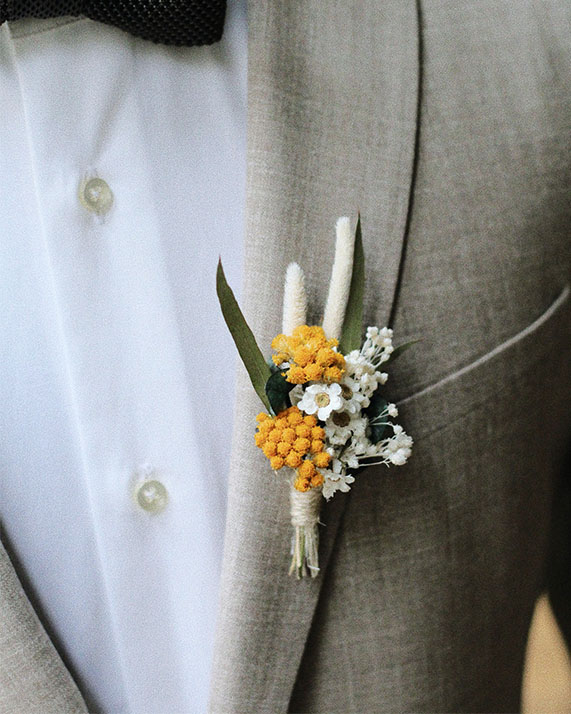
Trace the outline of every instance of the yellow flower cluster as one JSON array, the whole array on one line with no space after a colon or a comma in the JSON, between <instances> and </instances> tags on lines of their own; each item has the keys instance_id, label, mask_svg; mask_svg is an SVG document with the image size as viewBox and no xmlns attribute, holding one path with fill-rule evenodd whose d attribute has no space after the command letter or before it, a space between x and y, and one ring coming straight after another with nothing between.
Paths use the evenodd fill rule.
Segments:
<instances>
[{"instance_id":1,"label":"yellow flower cluster","mask_svg":"<svg viewBox=\"0 0 571 714\"><path fill-rule=\"evenodd\" d=\"M305 415L296 407L291 407L272 417L265 413L260 413L257 418L258 425L255 440L256 444L270 461L271 469L278 470L285 466L297 470L297 476L293 486L300 491L305 491L323 485L324 478L317 468L326 468L329 464L331 457L324 449L325 431L317 423L317 419L311 415Z\"/></svg>"},{"instance_id":2,"label":"yellow flower cluster","mask_svg":"<svg viewBox=\"0 0 571 714\"><path fill-rule=\"evenodd\" d=\"M343 376L345 365L344 357L333 349L339 342L335 339L327 339L321 327L304 325L295 329L290 337L279 333L272 342L272 348L278 353L272 357L274 363L278 366L284 362L290 362L290 367L286 374L286 381L295 384L301 384L312 381L339 382Z\"/></svg>"}]
</instances>

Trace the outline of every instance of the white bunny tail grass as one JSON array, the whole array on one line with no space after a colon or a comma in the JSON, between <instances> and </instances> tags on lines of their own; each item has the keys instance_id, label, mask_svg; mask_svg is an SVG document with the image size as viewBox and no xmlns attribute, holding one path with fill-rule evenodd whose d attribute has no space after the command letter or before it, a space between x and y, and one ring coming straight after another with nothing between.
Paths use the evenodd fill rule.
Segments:
<instances>
[{"instance_id":1,"label":"white bunny tail grass","mask_svg":"<svg viewBox=\"0 0 571 714\"><path fill-rule=\"evenodd\" d=\"M323 330L328 338L340 339L344 319L345 311L349 295L353 265L354 243L354 235L351 230L349 217L340 217L336 224L336 240L335 255L328 295L323 320Z\"/></svg>"},{"instance_id":2,"label":"white bunny tail grass","mask_svg":"<svg viewBox=\"0 0 571 714\"><path fill-rule=\"evenodd\" d=\"M306 323L307 304L307 300L305 288L305 277L302 269L298 264L294 262L287 267L285 279L284 291L282 332L286 335L291 335L294 329Z\"/></svg>"}]
</instances>

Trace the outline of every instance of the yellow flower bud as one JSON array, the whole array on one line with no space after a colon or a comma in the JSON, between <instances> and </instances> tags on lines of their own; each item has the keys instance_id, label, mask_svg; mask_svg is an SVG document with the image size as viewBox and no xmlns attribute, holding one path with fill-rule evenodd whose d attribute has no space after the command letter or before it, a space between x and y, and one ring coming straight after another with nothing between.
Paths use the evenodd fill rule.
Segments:
<instances>
[{"instance_id":1,"label":"yellow flower bud","mask_svg":"<svg viewBox=\"0 0 571 714\"><path fill-rule=\"evenodd\" d=\"M316 358L317 364L323 367L329 367L333 365L335 361L335 353L329 348L321 348L318 352Z\"/></svg>"},{"instance_id":2,"label":"yellow flower bud","mask_svg":"<svg viewBox=\"0 0 571 714\"><path fill-rule=\"evenodd\" d=\"M317 381L321 379L324 371L322 367L314 363L310 363L304 369L306 381Z\"/></svg>"},{"instance_id":3,"label":"yellow flower bud","mask_svg":"<svg viewBox=\"0 0 571 714\"><path fill-rule=\"evenodd\" d=\"M271 347L277 352L287 352L288 348L288 338L283 334L279 334L272 340Z\"/></svg>"},{"instance_id":4,"label":"yellow flower bud","mask_svg":"<svg viewBox=\"0 0 571 714\"><path fill-rule=\"evenodd\" d=\"M262 448L264 455L269 459L276 455L277 451L277 448L275 443L271 442L266 442Z\"/></svg>"},{"instance_id":5,"label":"yellow flower bud","mask_svg":"<svg viewBox=\"0 0 571 714\"><path fill-rule=\"evenodd\" d=\"M316 454L322 451L324 446L324 442L320 440L313 440L311 443L311 453Z\"/></svg>"},{"instance_id":6,"label":"yellow flower bud","mask_svg":"<svg viewBox=\"0 0 571 714\"><path fill-rule=\"evenodd\" d=\"M312 352L305 346L302 345L294 351L293 358L296 364L302 367L304 367L312 360L313 356Z\"/></svg>"},{"instance_id":7,"label":"yellow flower bud","mask_svg":"<svg viewBox=\"0 0 571 714\"><path fill-rule=\"evenodd\" d=\"M311 479L310 484L312 488L315 488L323 485L324 479L321 473L317 472L316 473Z\"/></svg>"},{"instance_id":8,"label":"yellow flower bud","mask_svg":"<svg viewBox=\"0 0 571 714\"><path fill-rule=\"evenodd\" d=\"M263 421L258 425L258 429L260 433L263 433L267 435L272 429L273 429L274 425L273 419L270 418L264 421Z\"/></svg>"},{"instance_id":9,"label":"yellow flower bud","mask_svg":"<svg viewBox=\"0 0 571 714\"><path fill-rule=\"evenodd\" d=\"M326 452L322 451L315 454L313 459L314 464L319 468L325 468L330 464L331 456Z\"/></svg>"},{"instance_id":10,"label":"yellow flower bud","mask_svg":"<svg viewBox=\"0 0 571 714\"><path fill-rule=\"evenodd\" d=\"M302 459L299 453L293 450L285 457L285 462L287 466L294 469L299 467L302 463Z\"/></svg>"},{"instance_id":11,"label":"yellow flower bud","mask_svg":"<svg viewBox=\"0 0 571 714\"><path fill-rule=\"evenodd\" d=\"M296 438L296 432L293 428L289 427L285 429L284 429L282 433L282 441L291 444L293 444Z\"/></svg>"},{"instance_id":12,"label":"yellow flower bud","mask_svg":"<svg viewBox=\"0 0 571 714\"><path fill-rule=\"evenodd\" d=\"M296 439L293 445L294 449L298 452L302 454L306 454L309 450L311 446L310 439L302 438L301 437Z\"/></svg>"},{"instance_id":13,"label":"yellow flower bud","mask_svg":"<svg viewBox=\"0 0 571 714\"><path fill-rule=\"evenodd\" d=\"M284 461L283 457L277 455L273 457L272 457L270 461L271 468L274 470L278 470L283 467L284 463Z\"/></svg>"},{"instance_id":14,"label":"yellow flower bud","mask_svg":"<svg viewBox=\"0 0 571 714\"><path fill-rule=\"evenodd\" d=\"M334 362L332 363L342 369L344 369L345 365L345 359L343 355L339 353L335 352L333 353L334 357Z\"/></svg>"},{"instance_id":15,"label":"yellow flower bud","mask_svg":"<svg viewBox=\"0 0 571 714\"><path fill-rule=\"evenodd\" d=\"M311 433L311 429L307 424L303 423L298 426L297 426L295 431L298 437L304 438L306 439L310 437Z\"/></svg>"},{"instance_id":16,"label":"yellow flower bud","mask_svg":"<svg viewBox=\"0 0 571 714\"><path fill-rule=\"evenodd\" d=\"M298 366L293 366L286 372L286 381L293 384L302 384L306 382L306 377L304 369Z\"/></svg>"},{"instance_id":17,"label":"yellow flower bud","mask_svg":"<svg viewBox=\"0 0 571 714\"><path fill-rule=\"evenodd\" d=\"M275 443L277 443L281 441L281 437L282 431L283 430L274 428L269 434L268 437L269 440Z\"/></svg>"},{"instance_id":18,"label":"yellow flower bud","mask_svg":"<svg viewBox=\"0 0 571 714\"><path fill-rule=\"evenodd\" d=\"M343 371L339 367L333 366L334 367L329 367L325 369L324 376L324 380L327 382L339 382L343 375Z\"/></svg>"},{"instance_id":19,"label":"yellow flower bud","mask_svg":"<svg viewBox=\"0 0 571 714\"><path fill-rule=\"evenodd\" d=\"M307 492L310 488L309 481L301 477L297 477L294 483L294 488L299 491L302 492Z\"/></svg>"},{"instance_id":20,"label":"yellow flower bud","mask_svg":"<svg viewBox=\"0 0 571 714\"><path fill-rule=\"evenodd\" d=\"M292 445L286 442L282 441L277 444L277 452L280 456L285 457L289 454L292 449Z\"/></svg>"},{"instance_id":21,"label":"yellow flower bud","mask_svg":"<svg viewBox=\"0 0 571 714\"><path fill-rule=\"evenodd\" d=\"M299 467L298 472L299 476L303 478L308 480L312 478L316 472L316 468L312 462L308 460L304 460L301 466Z\"/></svg>"},{"instance_id":22,"label":"yellow flower bud","mask_svg":"<svg viewBox=\"0 0 571 714\"><path fill-rule=\"evenodd\" d=\"M302 423L303 417L301 413L297 407L293 408L292 406L292 410L295 409L295 411L291 411L288 415L288 424L292 426L296 426Z\"/></svg>"}]
</instances>

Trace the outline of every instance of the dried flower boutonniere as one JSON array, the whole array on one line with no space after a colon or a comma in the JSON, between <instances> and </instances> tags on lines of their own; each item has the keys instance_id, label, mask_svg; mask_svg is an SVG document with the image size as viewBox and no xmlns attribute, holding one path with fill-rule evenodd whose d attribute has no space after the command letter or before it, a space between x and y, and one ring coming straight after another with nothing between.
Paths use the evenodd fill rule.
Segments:
<instances>
[{"instance_id":1,"label":"dried flower boutonniere","mask_svg":"<svg viewBox=\"0 0 571 714\"><path fill-rule=\"evenodd\" d=\"M273 354L269 363L265 360L225 278L220 262L217 274L217 291L224 317L255 389L266 409L257 416L256 444L263 452L274 472L285 473L290 484L290 514L294 531L290 572L299 578L318 575L319 516L322 497L329 500L337 491L348 492L359 469L371 465L404 465L411 454L412 439L394 419L398 416L397 406L385 400L382 389L388 378L385 365L414 342L393 348L393 331L389 328L368 327L362 343L362 325L364 278L364 258L359 218L354 236L347 217L337 220L335 259L322 326L307 326L306 321L307 305L303 270L295 262L288 266L285 282L282 332L272 342Z\"/></svg>"}]
</instances>

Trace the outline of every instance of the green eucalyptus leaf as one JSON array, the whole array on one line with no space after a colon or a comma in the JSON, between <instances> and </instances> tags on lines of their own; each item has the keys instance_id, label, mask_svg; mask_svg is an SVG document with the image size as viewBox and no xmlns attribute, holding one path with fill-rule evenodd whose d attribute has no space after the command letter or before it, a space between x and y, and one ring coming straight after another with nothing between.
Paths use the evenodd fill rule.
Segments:
<instances>
[{"instance_id":1,"label":"green eucalyptus leaf","mask_svg":"<svg viewBox=\"0 0 571 714\"><path fill-rule=\"evenodd\" d=\"M266 394L268 398L274 414L277 414L288 406L288 397L289 393L294 386L294 384L287 382L285 376L283 376L282 370L273 373L268 380L265 387Z\"/></svg>"},{"instance_id":2,"label":"green eucalyptus leaf","mask_svg":"<svg viewBox=\"0 0 571 714\"><path fill-rule=\"evenodd\" d=\"M371 397L369 406L366 408L365 413L369 421L370 433L369 437L371 442L375 444L381 441L386 428L385 424L375 424L371 423L375 419L385 410L388 405L388 403L381 395L379 386Z\"/></svg>"},{"instance_id":3,"label":"green eucalyptus leaf","mask_svg":"<svg viewBox=\"0 0 571 714\"><path fill-rule=\"evenodd\" d=\"M270 411L271 405L265 391L265 385L271 375L271 371L262 354L255 340L253 333L247 324L233 293L226 280L220 260L217 267L216 285L217 292L223 316L233 338L238 351L255 390L266 408Z\"/></svg>"},{"instance_id":4,"label":"green eucalyptus leaf","mask_svg":"<svg viewBox=\"0 0 571 714\"><path fill-rule=\"evenodd\" d=\"M359 214L356 228L352 274L349 293L342 330L339 349L343 355L361 347L363 324L363 309L364 291L365 269L360 217Z\"/></svg>"},{"instance_id":5,"label":"green eucalyptus leaf","mask_svg":"<svg viewBox=\"0 0 571 714\"><path fill-rule=\"evenodd\" d=\"M391 354L389 359L385 364L397 358L407 350L414 345L422 341L422 339L417 339L402 344L395 348Z\"/></svg>"}]
</instances>

